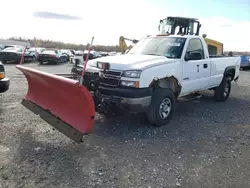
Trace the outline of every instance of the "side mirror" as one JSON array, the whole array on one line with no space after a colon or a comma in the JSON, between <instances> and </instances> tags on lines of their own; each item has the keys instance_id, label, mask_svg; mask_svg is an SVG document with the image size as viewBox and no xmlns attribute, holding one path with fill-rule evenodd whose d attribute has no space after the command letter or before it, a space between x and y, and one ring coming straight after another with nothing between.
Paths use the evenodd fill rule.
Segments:
<instances>
[{"instance_id":1,"label":"side mirror","mask_svg":"<svg viewBox=\"0 0 250 188\"><path fill-rule=\"evenodd\" d=\"M202 59L202 55L201 52L187 52L185 57L185 61L194 60L201 60Z\"/></svg>"}]
</instances>

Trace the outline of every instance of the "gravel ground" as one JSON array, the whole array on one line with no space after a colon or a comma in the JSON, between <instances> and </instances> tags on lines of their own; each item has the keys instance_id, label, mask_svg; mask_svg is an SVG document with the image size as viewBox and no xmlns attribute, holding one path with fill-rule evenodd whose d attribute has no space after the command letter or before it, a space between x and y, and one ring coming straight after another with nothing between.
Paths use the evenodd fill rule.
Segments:
<instances>
[{"instance_id":1,"label":"gravel ground","mask_svg":"<svg viewBox=\"0 0 250 188\"><path fill-rule=\"evenodd\" d=\"M97 117L94 133L86 137L83 144L76 144L34 115L20 104L21 100L27 92L26 80L21 76L16 75L21 73L12 65L6 65L7 74L11 79L10 91L0 95L0 139L0 188L35 187L58 187L62 188L91 187L116 187L121 188L125 187L148 188L162 187L213 188L224 187L229 188L233 187L250 188L250 116L247 116L250 112L250 72L242 71L238 85L233 84L230 98L224 103L215 102L212 98L212 93L208 92L202 99L188 103L178 104L176 115L168 126L157 128L151 127L137 117L131 117L127 115L114 119L105 120L102 116ZM35 64L27 64L27 66L54 73L69 73L71 65L47 66L39 66Z\"/></svg>"}]
</instances>

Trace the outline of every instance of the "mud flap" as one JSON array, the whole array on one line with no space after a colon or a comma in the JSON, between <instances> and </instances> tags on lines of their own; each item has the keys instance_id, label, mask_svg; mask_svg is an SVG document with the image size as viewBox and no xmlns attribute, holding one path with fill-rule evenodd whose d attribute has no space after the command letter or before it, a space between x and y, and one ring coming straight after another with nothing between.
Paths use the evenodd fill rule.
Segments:
<instances>
[{"instance_id":1,"label":"mud flap","mask_svg":"<svg viewBox=\"0 0 250 188\"><path fill-rule=\"evenodd\" d=\"M22 102L22 106L23 105L34 113L38 115L45 121L62 133L71 139L78 143L82 142L83 135L91 133L93 129L94 124L95 108L93 99L90 93L85 86L79 87L79 82L68 78L43 72L23 66L17 64L16 68L20 70L26 77L28 82L28 91L25 97Z\"/></svg>"}]
</instances>

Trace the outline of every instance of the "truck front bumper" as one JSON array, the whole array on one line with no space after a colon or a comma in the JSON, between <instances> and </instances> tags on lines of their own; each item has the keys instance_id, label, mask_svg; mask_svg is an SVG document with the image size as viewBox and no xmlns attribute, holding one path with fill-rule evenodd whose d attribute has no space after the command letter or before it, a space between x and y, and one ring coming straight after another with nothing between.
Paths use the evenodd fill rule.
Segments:
<instances>
[{"instance_id":1,"label":"truck front bumper","mask_svg":"<svg viewBox=\"0 0 250 188\"><path fill-rule=\"evenodd\" d=\"M102 100L105 102L116 105L118 107L131 113L135 113L146 112L151 104L152 88L113 88L101 87L100 85L99 89L101 96Z\"/></svg>"},{"instance_id":2,"label":"truck front bumper","mask_svg":"<svg viewBox=\"0 0 250 188\"><path fill-rule=\"evenodd\" d=\"M8 90L9 88L9 81L10 83L9 78L4 78L0 80L0 93L2 93Z\"/></svg>"}]
</instances>

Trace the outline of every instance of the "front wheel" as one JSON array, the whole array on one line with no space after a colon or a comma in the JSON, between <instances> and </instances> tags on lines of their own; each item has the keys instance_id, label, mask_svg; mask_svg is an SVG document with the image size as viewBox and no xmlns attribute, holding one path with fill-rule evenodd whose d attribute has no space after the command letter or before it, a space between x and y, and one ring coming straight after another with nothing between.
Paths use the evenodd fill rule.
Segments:
<instances>
[{"instance_id":1,"label":"front wheel","mask_svg":"<svg viewBox=\"0 0 250 188\"><path fill-rule=\"evenodd\" d=\"M216 101L225 102L228 98L230 94L231 88L231 81L229 77L224 77L220 85L216 88L215 87L214 96Z\"/></svg>"},{"instance_id":2,"label":"front wheel","mask_svg":"<svg viewBox=\"0 0 250 188\"><path fill-rule=\"evenodd\" d=\"M153 93L151 101L151 104L147 113L147 118L149 121L151 123L156 126L162 126L168 124L172 118L173 114L175 110L176 103L175 102L175 97L173 92L171 89L157 88Z\"/></svg>"}]
</instances>

